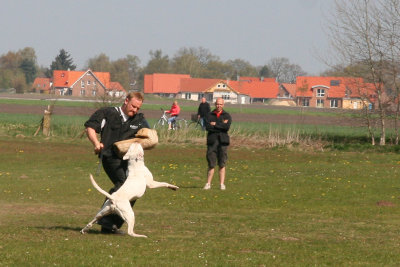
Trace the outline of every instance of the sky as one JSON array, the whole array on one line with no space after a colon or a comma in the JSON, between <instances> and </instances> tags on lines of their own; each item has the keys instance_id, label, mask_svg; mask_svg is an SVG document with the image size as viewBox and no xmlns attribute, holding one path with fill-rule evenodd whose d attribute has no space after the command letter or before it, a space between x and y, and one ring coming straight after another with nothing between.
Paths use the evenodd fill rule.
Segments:
<instances>
[{"instance_id":1,"label":"sky","mask_svg":"<svg viewBox=\"0 0 400 267\"><path fill-rule=\"evenodd\" d=\"M291 63L300 65L309 75L317 75L328 68L319 58L328 50L329 39L323 29L325 16L335 0L117 0L0 0L0 29L1 35L0 56L10 51L15 52L26 47L31 47L35 49L39 66L49 67L61 49L65 49L71 56L78 69L83 69L87 64L87 60L104 52L112 61L129 55L136 55L141 61L141 66L145 66L150 58L149 51L160 50L171 58L183 47L204 48L224 61L238 59L244 60L255 66L266 65L271 58L286 57Z\"/></svg>"}]
</instances>

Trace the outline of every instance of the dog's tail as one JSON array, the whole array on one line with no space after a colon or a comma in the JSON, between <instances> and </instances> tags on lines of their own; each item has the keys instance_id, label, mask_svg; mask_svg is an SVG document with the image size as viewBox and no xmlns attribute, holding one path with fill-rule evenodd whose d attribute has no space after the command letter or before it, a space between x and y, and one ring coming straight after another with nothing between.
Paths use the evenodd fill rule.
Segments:
<instances>
[{"instance_id":1,"label":"dog's tail","mask_svg":"<svg viewBox=\"0 0 400 267\"><path fill-rule=\"evenodd\" d=\"M112 200L113 199L112 195L105 191L98 185L94 179L95 178L91 175L93 174L90 174L90 179L93 185L97 190L108 198Z\"/></svg>"}]
</instances>

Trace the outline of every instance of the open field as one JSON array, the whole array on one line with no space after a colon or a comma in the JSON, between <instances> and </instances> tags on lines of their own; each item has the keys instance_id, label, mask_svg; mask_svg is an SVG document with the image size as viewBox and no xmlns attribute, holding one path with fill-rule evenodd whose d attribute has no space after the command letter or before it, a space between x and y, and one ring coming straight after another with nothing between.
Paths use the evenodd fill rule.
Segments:
<instances>
[{"instance_id":1,"label":"open field","mask_svg":"<svg viewBox=\"0 0 400 267\"><path fill-rule=\"evenodd\" d=\"M306 109L285 107L281 107L262 105L231 105L227 104L226 108L231 114L234 122L247 122L262 123L285 124L328 125L359 127L363 126L363 120L359 118L353 113L349 111L344 112L340 110L310 108ZM73 99L73 101L66 101L62 99L56 102L49 100L49 95L4 95L0 94L0 111L5 113L20 114L43 114L44 109L46 109L48 104L55 103L54 111L54 115L88 116L96 110L94 102L86 102L81 99ZM161 113L160 108L169 109L171 104L172 100L168 99L159 99L153 97L145 101L141 111L145 114L146 118L155 119L160 117ZM198 102L180 100L181 110L181 117L190 120L192 114L197 112ZM11 98L17 96L18 98Z\"/></svg>"},{"instance_id":2,"label":"open field","mask_svg":"<svg viewBox=\"0 0 400 267\"><path fill-rule=\"evenodd\" d=\"M379 152L377 147L366 150L351 149L347 152L314 145L319 142L346 143L346 138L355 143L366 137L361 128L337 124L318 124L290 123L290 117L299 118L296 110L265 109L257 106L245 111L231 106L235 122L231 130L232 141L227 169L227 191L218 190L218 177L214 178L213 189L204 192L206 168L204 131L159 131L161 144L146 153L145 160L155 179L176 184L181 188L176 192L165 189L148 190L135 206L137 233L149 235L149 239L102 235L97 225L85 236L78 232L95 214L104 199L90 184L88 173L96 173L98 162L88 141L79 137L83 129L82 125L94 109L75 103L58 105L59 110L52 116L52 135L46 138L40 135L33 137L47 104L0 101L0 204L4 207L0 212L0 266L187 266L397 266L400 261L400 184L399 180L400 162L396 149ZM154 122L160 106L168 104L153 102L142 108L150 123ZM303 113L304 117L316 118L320 121L346 119L340 114L321 112L317 116ZM293 137L292 145L266 144L286 132ZM105 189L111 188L111 183L102 170L95 180ZM280 115L289 119L277 123L255 120L274 118ZM190 115L197 105L184 104L185 114ZM305 146L297 147L296 133L301 133Z\"/></svg>"},{"instance_id":3,"label":"open field","mask_svg":"<svg viewBox=\"0 0 400 267\"><path fill-rule=\"evenodd\" d=\"M209 192L201 189L205 182L205 147L189 145L161 145L145 153L145 161L157 180L171 182L181 187L176 192L165 189L148 190L143 198L137 201L134 209L137 216L136 231L148 235L148 240L125 236L101 235L97 225L85 236L78 232L95 213L104 199L90 184L87 174L96 172L97 161L87 140L63 141L39 139L4 138L0 139L0 203L3 208L0 212L0 266L158 266L349 266L397 266L400 261L400 217L399 180L400 164L398 155L389 153L310 152L292 151L285 149L259 149L231 148L227 175L227 191L220 191L217 187L218 179L214 180L213 187ZM103 172L95 178L101 186L108 189L111 185Z\"/></svg>"}]
</instances>

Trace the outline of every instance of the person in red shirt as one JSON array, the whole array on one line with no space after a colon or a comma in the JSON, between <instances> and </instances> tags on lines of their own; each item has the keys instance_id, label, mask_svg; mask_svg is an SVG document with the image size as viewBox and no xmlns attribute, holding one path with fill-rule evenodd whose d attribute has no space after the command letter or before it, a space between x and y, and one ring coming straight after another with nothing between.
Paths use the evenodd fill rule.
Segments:
<instances>
[{"instance_id":1,"label":"person in red shirt","mask_svg":"<svg viewBox=\"0 0 400 267\"><path fill-rule=\"evenodd\" d=\"M175 100L172 105L170 110L169 110L165 112L170 114L170 118L168 120L168 130L171 130L172 128L172 124L175 120L177 116L178 116L180 112L180 108L178 104L177 100Z\"/></svg>"}]
</instances>

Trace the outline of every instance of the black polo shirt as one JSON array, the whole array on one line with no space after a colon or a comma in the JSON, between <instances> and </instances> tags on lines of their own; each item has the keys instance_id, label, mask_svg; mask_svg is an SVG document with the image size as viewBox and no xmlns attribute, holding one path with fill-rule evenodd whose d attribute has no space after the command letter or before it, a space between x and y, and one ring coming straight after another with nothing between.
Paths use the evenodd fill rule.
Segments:
<instances>
[{"instance_id":1,"label":"black polo shirt","mask_svg":"<svg viewBox=\"0 0 400 267\"><path fill-rule=\"evenodd\" d=\"M117 156L113 151L112 146L115 142L124 140L134 138L139 129L144 128L150 128L148 123L144 117L143 113L139 113L131 117L124 121L121 108L119 107L106 107L98 110L85 122L84 126L92 128L101 135L101 141L99 141L105 145L102 151L102 156Z\"/></svg>"}]
</instances>

